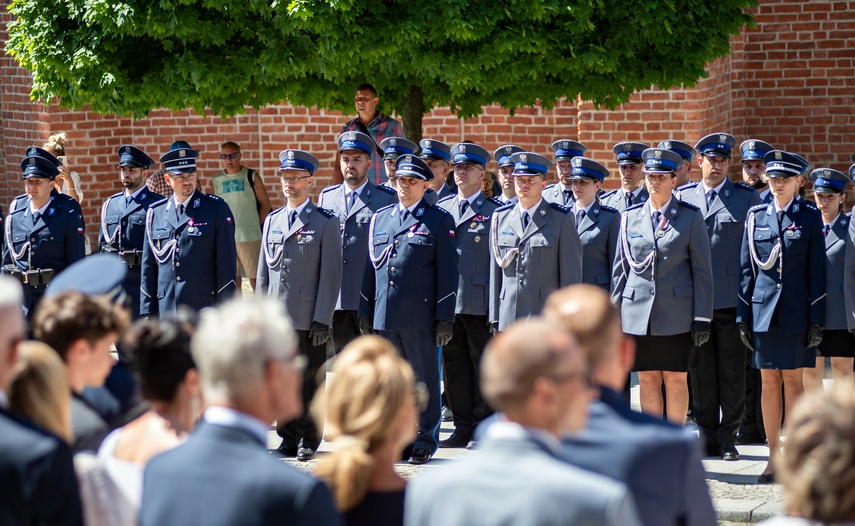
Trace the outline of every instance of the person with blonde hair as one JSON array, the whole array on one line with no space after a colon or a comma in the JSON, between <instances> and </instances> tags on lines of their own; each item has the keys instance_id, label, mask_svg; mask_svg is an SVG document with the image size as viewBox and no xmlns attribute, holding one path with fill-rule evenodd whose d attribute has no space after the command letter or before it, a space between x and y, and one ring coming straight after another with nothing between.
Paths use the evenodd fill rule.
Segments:
<instances>
[{"instance_id":1,"label":"person with blonde hair","mask_svg":"<svg viewBox=\"0 0 855 526\"><path fill-rule=\"evenodd\" d=\"M19 349L19 357L13 373L12 382L9 388L9 409L11 413L25 418L68 443L72 443L71 410L71 394L63 361L51 347L41 342L33 341L21 342Z\"/></svg>"},{"instance_id":2,"label":"person with blonde hair","mask_svg":"<svg viewBox=\"0 0 855 526\"><path fill-rule=\"evenodd\" d=\"M391 342L377 336L362 336L346 346L333 365L333 378L319 390L312 407L313 414L321 427L326 413L326 434L334 447L333 452L320 463L314 474L331 487L338 509L343 513L346 525L402 525L405 481L394 471L394 463L400 459L406 446L414 440L417 432L418 406L426 392L418 389L412 367L399 356Z\"/></svg>"},{"instance_id":3,"label":"person with blonde hair","mask_svg":"<svg viewBox=\"0 0 855 526\"><path fill-rule=\"evenodd\" d=\"M806 392L788 415L788 432L786 445L781 456L776 457L776 476L782 485L785 507L788 516L772 518L762 523L767 526L855 525L855 471L851 468L855 460L855 389L850 382L835 382L834 386L827 394L822 388Z\"/></svg>"},{"instance_id":4,"label":"person with blonde hair","mask_svg":"<svg viewBox=\"0 0 855 526\"><path fill-rule=\"evenodd\" d=\"M60 132L50 136L47 141L43 144L43 148L57 158L62 164L56 168L60 171L58 178L55 182L58 191L71 197L79 203L82 203L84 196L81 187L81 181L79 175L76 171L69 171L65 148L68 138L65 132Z\"/></svg>"}]
</instances>

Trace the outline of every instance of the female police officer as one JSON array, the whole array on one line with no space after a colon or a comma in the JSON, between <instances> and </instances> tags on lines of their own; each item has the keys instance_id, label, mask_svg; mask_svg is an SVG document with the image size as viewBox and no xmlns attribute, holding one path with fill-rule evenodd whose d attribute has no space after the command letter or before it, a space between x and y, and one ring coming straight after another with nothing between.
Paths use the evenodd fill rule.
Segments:
<instances>
[{"instance_id":1,"label":"female police officer","mask_svg":"<svg viewBox=\"0 0 855 526\"><path fill-rule=\"evenodd\" d=\"M614 267L612 300L620 307L623 332L635 335L637 347L636 361L634 369L638 371L642 411L661 416L663 411L661 385L665 383L668 420L680 425L684 424L688 406L687 372L692 345L701 346L709 337L713 306L710 244L703 217L698 209L675 198L672 193L675 184L676 169L683 162L679 155L668 150L650 148L643 152L645 178L649 197L647 201L628 208L622 216Z\"/></svg>"},{"instance_id":2,"label":"female police officer","mask_svg":"<svg viewBox=\"0 0 855 526\"><path fill-rule=\"evenodd\" d=\"M774 459L778 456L782 411L781 386L783 382L786 414L790 415L794 403L803 391L803 368L815 366L815 347L820 343L825 319L826 265L820 213L812 203L794 198L798 176L804 175L809 163L800 156L774 149L763 156L773 198L772 203L755 206L749 210L741 250L741 272L737 318L741 339L754 353L754 367L761 370L762 385L761 404L770 453L769 461L758 482L765 483L774 481Z\"/></svg>"}]
</instances>

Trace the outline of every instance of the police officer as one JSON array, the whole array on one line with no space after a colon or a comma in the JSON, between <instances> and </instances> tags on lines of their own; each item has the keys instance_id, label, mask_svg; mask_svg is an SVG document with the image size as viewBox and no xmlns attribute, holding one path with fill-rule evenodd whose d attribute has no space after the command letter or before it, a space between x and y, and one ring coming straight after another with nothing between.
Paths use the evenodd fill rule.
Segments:
<instances>
[{"instance_id":1,"label":"police officer","mask_svg":"<svg viewBox=\"0 0 855 526\"><path fill-rule=\"evenodd\" d=\"M17 203L17 208L11 211L4 222L5 249L3 259L4 271L23 282L24 298L23 310L28 317L32 318L36 306L55 275L85 256L84 223L78 208L71 207L67 201L51 195L52 182L59 173L57 166L49 159L36 155L29 155L21 163L27 198Z\"/></svg>"},{"instance_id":2,"label":"police officer","mask_svg":"<svg viewBox=\"0 0 855 526\"><path fill-rule=\"evenodd\" d=\"M235 278L236 258L234 239L234 223L229 206L219 197L197 191L196 150L179 148L170 151L160 158L165 170L165 180L173 190L173 195L150 206L146 218L141 275L140 315L145 316L176 312L178 305L185 305L196 310L222 302L232 297L236 290Z\"/></svg>"},{"instance_id":3,"label":"police officer","mask_svg":"<svg viewBox=\"0 0 855 526\"><path fill-rule=\"evenodd\" d=\"M668 139L659 143L657 148L672 151L678 154L683 160L676 172L675 184L677 189L689 183L691 178L691 173L693 166L693 162L697 153L694 147L684 142L672 139Z\"/></svg>"},{"instance_id":4,"label":"police officer","mask_svg":"<svg viewBox=\"0 0 855 526\"><path fill-rule=\"evenodd\" d=\"M52 185L50 194L53 199L64 204L67 207L82 215L80 204L75 199L68 195L61 193ZM32 146L27 149L26 154L27 157L37 156L46 159L56 166L58 170L63 165L55 156L48 151L38 146ZM18 208L27 204L28 194L25 193L15 198L10 205L9 214Z\"/></svg>"},{"instance_id":5,"label":"police officer","mask_svg":"<svg viewBox=\"0 0 855 526\"><path fill-rule=\"evenodd\" d=\"M417 146L413 141L400 137L387 137L381 141L380 147L383 151L384 166L388 180L382 184L397 191L396 184L396 161L399 156L408 154L413 155Z\"/></svg>"},{"instance_id":6,"label":"police officer","mask_svg":"<svg viewBox=\"0 0 855 526\"><path fill-rule=\"evenodd\" d=\"M483 400L480 390L480 362L483 351L490 337L488 316L491 257L489 247L491 217L495 209L503 205L501 201L485 195L482 190L486 167L491 155L483 148L474 144L456 144L451 150L457 194L440 200L436 206L447 210L454 220L457 246L459 277L452 338L442 351L442 359L446 375L445 391L453 411L455 430L450 437L440 442L440 447L463 447L468 444L477 425L492 412Z\"/></svg>"},{"instance_id":7,"label":"police officer","mask_svg":"<svg viewBox=\"0 0 855 526\"><path fill-rule=\"evenodd\" d=\"M372 164L371 157L375 145L371 137L361 132L349 131L340 135L338 139L341 169L344 182L324 189L319 196L318 206L334 213L338 216L341 232L342 268L341 287L332 321L332 331L335 351L339 352L351 341L360 335L358 323L359 295L368 255L368 229L372 215L381 208L397 201L397 193L387 186L377 186L367 178L367 174Z\"/></svg>"},{"instance_id":8,"label":"police officer","mask_svg":"<svg viewBox=\"0 0 855 526\"><path fill-rule=\"evenodd\" d=\"M408 154L397 158L398 194L399 202L380 209L373 217L370 226L369 265L365 270L359 310L361 333L366 334L375 331L392 342L412 366L418 379L425 383L429 394L429 403L420 416L420 428L409 459L411 464L422 464L430 460L437 447L437 436L440 420L439 363L436 347L444 345L451 339L459 277L454 222L447 212L426 202L423 198L433 174L424 162L416 156Z\"/></svg>"},{"instance_id":9,"label":"police officer","mask_svg":"<svg viewBox=\"0 0 855 526\"><path fill-rule=\"evenodd\" d=\"M553 164L555 164L558 177L558 182L548 186L544 190L542 198L548 202L561 204L567 207L571 207L575 201L574 193L572 189L572 179L573 167L570 161L575 157L581 157L589 148L578 142L565 139L561 139L554 142L551 146L554 152Z\"/></svg>"},{"instance_id":10,"label":"police officer","mask_svg":"<svg viewBox=\"0 0 855 526\"><path fill-rule=\"evenodd\" d=\"M644 162L642 158L643 151L649 148L646 144L632 142L623 142L615 144L613 148L621 175L621 187L605 194L600 199L602 204L616 209L621 212L631 206L645 202L648 198L648 192L644 182L644 175L643 170Z\"/></svg>"},{"instance_id":11,"label":"police officer","mask_svg":"<svg viewBox=\"0 0 855 526\"><path fill-rule=\"evenodd\" d=\"M791 415L793 405L803 390L803 368L815 366L815 349L822 341L826 312L826 267L821 214L811 202L796 200L797 177L805 172L809 163L798 155L774 149L763 156L774 202L755 206L749 210L741 248L741 272L737 319L741 337L746 346L754 350L754 367L761 370L764 426L770 450L769 462L757 482L765 483L774 481L774 464L779 454L782 411L781 388L783 383L785 415Z\"/></svg>"},{"instance_id":12,"label":"police officer","mask_svg":"<svg viewBox=\"0 0 855 526\"><path fill-rule=\"evenodd\" d=\"M338 217L333 212L314 206L309 197L309 190L313 183L313 173L319 166L318 160L307 152L289 149L281 152L279 174L287 205L271 213L264 223L256 294L282 298L297 334L300 352L308 358L302 385L303 412L296 420L280 425L278 432L284 439L278 450L284 454L305 461L314 456L321 440L316 423L308 413L309 404L318 387L318 373L326 359L326 343L331 341L331 326L342 277L342 251Z\"/></svg>"},{"instance_id":13,"label":"police officer","mask_svg":"<svg viewBox=\"0 0 855 526\"><path fill-rule=\"evenodd\" d=\"M766 166L763 160L766 153L775 150L773 146L766 142L756 139L749 139L742 142L740 146L743 182L755 189L759 194L762 203L770 203L773 198L768 185L768 181L765 174L766 170Z\"/></svg>"},{"instance_id":14,"label":"police officer","mask_svg":"<svg viewBox=\"0 0 855 526\"><path fill-rule=\"evenodd\" d=\"M739 253L748 209L760 203L759 194L751 187L741 182L731 182L727 176L736 139L728 133L714 133L702 138L695 147L700 154L698 162L702 175L701 182L688 184L679 188L679 194L684 202L692 204L702 212L714 257L712 261L714 296L711 335L708 341L693 352L689 370L693 389L694 415L701 435L705 440L708 456L720 456L724 460L739 460L739 454L735 446L735 436L742 418L744 406L744 389L745 349L740 340L736 320L736 307L739 282Z\"/></svg>"},{"instance_id":15,"label":"police officer","mask_svg":"<svg viewBox=\"0 0 855 526\"><path fill-rule=\"evenodd\" d=\"M515 164L513 174L518 202L501 207L494 212L491 227L491 250L494 260L491 270L491 294L490 311L491 331L503 330L517 319L538 315L550 293L560 288L582 282L582 247L573 216L568 208L558 203L548 203L542 198L543 182L552 163L542 155L521 151L511 156Z\"/></svg>"},{"instance_id":16,"label":"police officer","mask_svg":"<svg viewBox=\"0 0 855 526\"><path fill-rule=\"evenodd\" d=\"M436 204L438 200L454 195L454 191L449 186L446 182L451 166L451 158L449 146L442 142L434 139L422 139L419 144L421 148L419 156L431 170L433 174L433 178L429 183L429 188L430 192L427 192L425 197L430 204Z\"/></svg>"},{"instance_id":17,"label":"police officer","mask_svg":"<svg viewBox=\"0 0 855 526\"><path fill-rule=\"evenodd\" d=\"M574 216L583 251L582 282L598 286L610 293L611 287L611 273L617 245L620 219L620 214L616 209L601 205L597 196L604 178L609 174L607 169L595 161L581 157L574 157L570 163L572 167L570 175L575 201L570 209Z\"/></svg>"},{"instance_id":18,"label":"police officer","mask_svg":"<svg viewBox=\"0 0 855 526\"><path fill-rule=\"evenodd\" d=\"M626 209L621 218L618 254L614 263L612 300L621 310L623 332L635 336L637 349L634 370L638 370L642 411L661 417L664 409L668 420L680 426L684 424L688 407L687 373L692 345L702 345L709 336L709 327L713 309L713 300L710 246L702 215L696 207L679 201L673 193L677 169L683 159L673 151L651 148L643 152L645 177L650 199ZM663 409L662 390L664 381L667 407Z\"/></svg>"},{"instance_id":19,"label":"police officer","mask_svg":"<svg viewBox=\"0 0 855 526\"><path fill-rule=\"evenodd\" d=\"M515 203L517 199L512 173L514 168L514 164L510 157L515 153L525 151L522 147L515 145L505 145L498 148L493 154L498 164L497 177L501 187L502 192L498 199L505 203Z\"/></svg>"},{"instance_id":20,"label":"police officer","mask_svg":"<svg viewBox=\"0 0 855 526\"><path fill-rule=\"evenodd\" d=\"M123 145L118 150L120 174L120 180L125 190L111 196L103 203L101 211L101 226L99 238L101 252L117 253L125 262L128 268L123 284L129 298L131 315L135 318L139 316L140 302L141 266L144 242L146 214L149 206L165 198L148 190L145 184L148 174L148 168L154 164L153 160L137 147L130 145Z\"/></svg>"}]
</instances>

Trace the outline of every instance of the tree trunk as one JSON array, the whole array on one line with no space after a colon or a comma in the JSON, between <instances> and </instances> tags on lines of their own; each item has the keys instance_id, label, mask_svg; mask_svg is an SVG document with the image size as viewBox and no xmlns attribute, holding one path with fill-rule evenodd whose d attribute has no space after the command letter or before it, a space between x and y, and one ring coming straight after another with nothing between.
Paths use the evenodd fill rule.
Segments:
<instances>
[{"instance_id":1,"label":"tree trunk","mask_svg":"<svg viewBox=\"0 0 855 526\"><path fill-rule=\"evenodd\" d=\"M402 124L406 138L418 144L422 138L422 120L425 112L423 96L421 88L417 86L411 86L405 97L404 102L402 116Z\"/></svg>"}]
</instances>

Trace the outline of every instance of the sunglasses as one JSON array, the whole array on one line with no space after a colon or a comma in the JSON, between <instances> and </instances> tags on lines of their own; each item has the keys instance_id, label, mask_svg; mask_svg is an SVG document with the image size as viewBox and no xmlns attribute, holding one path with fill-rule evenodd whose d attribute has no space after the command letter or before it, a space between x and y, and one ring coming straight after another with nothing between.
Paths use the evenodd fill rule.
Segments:
<instances>
[{"instance_id":1,"label":"sunglasses","mask_svg":"<svg viewBox=\"0 0 855 526\"><path fill-rule=\"evenodd\" d=\"M220 154L220 158L224 160L227 159L234 159L241 153L237 152L233 152L233 153L224 154Z\"/></svg>"}]
</instances>

